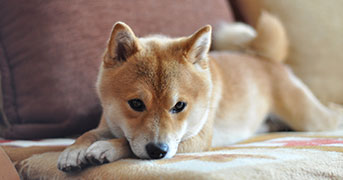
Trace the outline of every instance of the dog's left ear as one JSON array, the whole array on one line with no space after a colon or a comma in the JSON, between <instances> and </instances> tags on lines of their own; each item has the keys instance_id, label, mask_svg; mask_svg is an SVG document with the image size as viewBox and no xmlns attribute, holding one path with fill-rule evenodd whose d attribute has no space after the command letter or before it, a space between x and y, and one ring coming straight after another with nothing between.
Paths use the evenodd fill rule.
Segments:
<instances>
[{"instance_id":1,"label":"dog's left ear","mask_svg":"<svg viewBox=\"0 0 343 180\"><path fill-rule=\"evenodd\" d=\"M185 54L187 59L192 63L194 64L199 62L203 60L207 60L208 51L209 51L211 43L211 29L212 29L210 25L207 25L202 28L189 37L187 38L186 43L185 50L186 50Z\"/></svg>"},{"instance_id":2,"label":"dog's left ear","mask_svg":"<svg viewBox=\"0 0 343 180\"><path fill-rule=\"evenodd\" d=\"M117 22L113 27L110 38L108 42L107 53L107 57L104 58L104 63L107 65L111 66L118 63L124 62L132 55L138 51L138 41L135 35L129 26L122 22Z\"/></svg>"}]
</instances>

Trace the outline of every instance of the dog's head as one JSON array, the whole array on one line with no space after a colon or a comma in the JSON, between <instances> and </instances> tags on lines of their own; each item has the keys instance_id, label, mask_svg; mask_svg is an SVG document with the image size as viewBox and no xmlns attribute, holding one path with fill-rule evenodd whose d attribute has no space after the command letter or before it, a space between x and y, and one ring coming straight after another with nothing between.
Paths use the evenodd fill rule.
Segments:
<instances>
[{"instance_id":1,"label":"dog's head","mask_svg":"<svg viewBox=\"0 0 343 180\"><path fill-rule=\"evenodd\" d=\"M130 27L119 21L114 25L103 60L98 78L97 89L103 107L104 117L113 134L127 139L134 154L140 158L149 158L153 159L168 158L174 156L177 151L179 143L199 133L206 121L209 113L212 84L210 75L208 53L211 40L211 26L205 26L190 36L174 39L162 36L153 36L141 38L136 37Z\"/></svg>"}]
</instances>

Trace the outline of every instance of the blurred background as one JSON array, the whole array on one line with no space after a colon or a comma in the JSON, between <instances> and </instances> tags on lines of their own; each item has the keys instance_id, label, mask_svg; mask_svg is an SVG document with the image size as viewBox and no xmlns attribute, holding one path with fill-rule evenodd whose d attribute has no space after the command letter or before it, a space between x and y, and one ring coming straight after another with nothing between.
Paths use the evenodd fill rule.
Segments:
<instances>
[{"instance_id":1,"label":"blurred background","mask_svg":"<svg viewBox=\"0 0 343 180\"><path fill-rule=\"evenodd\" d=\"M101 109L95 91L95 82L98 69L105 46L113 24L117 21L122 21L131 26L137 36L159 33L174 37L189 35L205 24L210 24L215 27L221 22L244 22L254 26L262 9L276 15L285 25L290 42L290 53L286 62L324 104L331 102L343 104L343 20L343 1L339 0L324 1L320 0L165 0L100 0L96 1L84 0L33 0L29 1L21 0L0 0L0 74L1 78L0 89L0 97L1 123L0 136L9 139L35 139L55 137L63 137L82 133L90 129L95 128L100 119Z\"/></svg>"}]
</instances>

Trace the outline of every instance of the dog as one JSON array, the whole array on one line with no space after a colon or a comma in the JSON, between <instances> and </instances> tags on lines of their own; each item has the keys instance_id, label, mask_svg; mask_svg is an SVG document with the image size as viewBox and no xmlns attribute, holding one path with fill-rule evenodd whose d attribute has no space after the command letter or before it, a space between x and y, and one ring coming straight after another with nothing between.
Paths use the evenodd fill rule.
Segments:
<instances>
[{"instance_id":1,"label":"dog","mask_svg":"<svg viewBox=\"0 0 343 180\"><path fill-rule=\"evenodd\" d=\"M65 149L59 156L57 168L65 172L71 172L81 170L86 166L106 163L125 158L136 157L143 159L153 159L172 158L176 153L208 151L211 147L224 146L249 137L256 133L270 113L276 114L293 129L299 131L319 131L336 129L342 117L339 113L323 105L283 62L287 54L288 42L284 28L277 18L267 13L263 13L259 19L256 30L256 35L246 41L243 52L209 52L211 41L211 26L207 25L188 37L172 38L160 35L156 35L138 38L127 24L118 21L114 26L107 45L100 68L96 86L97 93L103 108L103 112L99 126L76 139L75 143ZM217 36L217 40L227 38Z\"/></svg>"}]
</instances>

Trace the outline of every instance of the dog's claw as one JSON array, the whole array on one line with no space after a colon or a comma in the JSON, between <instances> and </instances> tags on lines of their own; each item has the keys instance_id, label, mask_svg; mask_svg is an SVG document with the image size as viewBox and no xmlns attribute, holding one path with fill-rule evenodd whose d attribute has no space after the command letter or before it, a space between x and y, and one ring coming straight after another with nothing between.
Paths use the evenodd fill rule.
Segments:
<instances>
[{"instance_id":1,"label":"dog's claw","mask_svg":"<svg viewBox=\"0 0 343 180\"><path fill-rule=\"evenodd\" d=\"M103 161L103 164L109 163L109 160L105 157Z\"/></svg>"},{"instance_id":2,"label":"dog's claw","mask_svg":"<svg viewBox=\"0 0 343 180\"><path fill-rule=\"evenodd\" d=\"M87 161L91 164L94 165L98 165L103 164L103 162L99 160L92 156L88 156L90 155L86 156Z\"/></svg>"},{"instance_id":3,"label":"dog's claw","mask_svg":"<svg viewBox=\"0 0 343 180\"><path fill-rule=\"evenodd\" d=\"M64 172L70 173L71 172L76 172L81 171L84 167L80 165L81 166L75 166L67 165L67 166L60 168L62 167L57 168Z\"/></svg>"},{"instance_id":4,"label":"dog's claw","mask_svg":"<svg viewBox=\"0 0 343 180\"><path fill-rule=\"evenodd\" d=\"M106 157L102 157L98 159L95 157L89 154L86 156L86 158L88 163L94 165L98 165L105 164L110 162Z\"/></svg>"},{"instance_id":5,"label":"dog's claw","mask_svg":"<svg viewBox=\"0 0 343 180\"><path fill-rule=\"evenodd\" d=\"M82 169L81 166L70 166L70 170L71 172L80 171Z\"/></svg>"}]
</instances>

